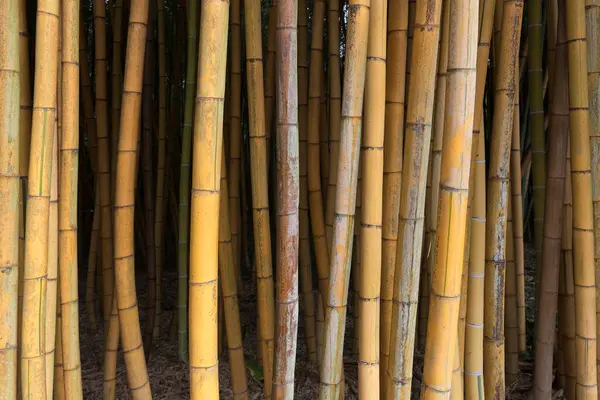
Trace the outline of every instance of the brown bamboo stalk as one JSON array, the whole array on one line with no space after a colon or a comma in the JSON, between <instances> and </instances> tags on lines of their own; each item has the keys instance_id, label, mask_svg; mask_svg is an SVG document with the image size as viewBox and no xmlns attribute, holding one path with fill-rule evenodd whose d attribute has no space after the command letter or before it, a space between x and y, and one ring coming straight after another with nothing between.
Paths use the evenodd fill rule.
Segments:
<instances>
[{"instance_id":1,"label":"brown bamboo stalk","mask_svg":"<svg viewBox=\"0 0 600 400\"><path fill-rule=\"evenodd\" d=\"M506 364L505 376L506 384L511 385L518 380L519 371L518 334L517 303L516 276L514 253L513 215L512 210L512 181L508 190L510 198L508 200L507 213L506 247L505 256L506 260L505 275L505 310L504 317L505 321L504 325L505 345L505 366Z\"/></svg>"},{"instance_id":2,"label":"brown bamboo stalk","mask_svg":"<svg viewBox=\"0 0 600 400\"><path fill-rule=\"evenodd\" d=\"M271 151L271 142L274 123L273 118L275 107L275 79L276 57L276 20L277 0L271 0L268 16L268 27L266 68L264 74L265 129L266 141L267 167L270 163Z\"/></svg>"},{"instance_id":3,"label":"brown bamboo stalk","mask_svg":"<svg viewBox=\"0 0 600 400\"><path fill-rule=\"evenodd\" d=\"M335 214L336 214L332 251L329 286L325 318L323 358L321 368L320 399L338 399L341 393L342 369L343 362L342 358L349 276L348 266L352 253L352 241L350 236L353 232L359 157L358 148L361 138L361 125L364 87L366 67L370 1L352 1L350 5L346 47L346 57L344 83L344 100L342 106L340 155L337 173L337 185ZM334 178L330 172L330 179Z\"/></svg>"}]
</instances>

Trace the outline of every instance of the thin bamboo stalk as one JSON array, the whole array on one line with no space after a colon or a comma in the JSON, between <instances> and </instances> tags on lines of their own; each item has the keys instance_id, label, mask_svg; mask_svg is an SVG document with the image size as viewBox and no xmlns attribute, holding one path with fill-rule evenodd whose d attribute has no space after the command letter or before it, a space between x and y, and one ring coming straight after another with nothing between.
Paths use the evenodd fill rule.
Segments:
<instances>
[{"instance_id":1,"label":"thin bamboo stalk","mask_svg":"<svg viewBox=\"0 0 600 400\"><path fill-rule=\"evenodd\" d=\"M119 123L121 108L121 100L123 80L122 49L123 0L113 0L114 10L110 14L112 18L111 22L112 40L111 81L111 117L110 149L111 169L111 198L114 202L114 198L116 179L116 167L117 159L116 155L118 146L120 124Z\"/></svg>"},{"instance_id":2,"label":"thin bamboo stalk","mask_svg":"<svg viewBox=\"0 0 600 400\"><path fill-rule=\"evenodd\" d=\"M535 379L534 394L537 399L548 398L552 393L552 386L553 376L552 367L559 285L559 273L561 261L561 236L565 229L563 225L563 209L565 201L565 180L569 131L569 118L567 59L564 19L564 8L559 15L558 30L554 74L554 85L549 126L548 150L549 159L554 161L548 164L547 179L546 203L544 221L544 238L542 258L542 272L538 314L536 318L537 323L535 353ZM560 323L565 323L564 319L560 319ZM564 327L558 327L564 331ZM562 269L566 268L563 263Z\"/></svg>"},{"instance_id":3,"label":"thin bamboo stalk","mask_svg":"<svg viewBox=\"0 0 600 400\"><path fill-rule=\"evenodd\" d=\"M140 115L144 61L144 52L148 19L148 0L132 0L129 21L120 126L119 148L117 154L117 179L114 209L115 226L114 239L114 250L116 301L119 317L119 325L127 329L120 329L120 336L125 362L130 392L133 399L149 399L151 395L141 335L135 285L134 234L135 186L137 167L138 139L140 135Z\"/></svg>"},{"instance_id":4,"label":"thin bamboo stalk","mask_svg":"<svg viewBox=\"0 0 600 400\"><path fill-rule=\"evenodd\" d=\"M327 72L324 64L328 59L327 55L323 59L323 52L326 51L321 45L321 75L320 102L319 125L320 161L320 170L322 194L322 202L326 205L326 196L329 183L329 117L328 106L327 79ZM317 14L315 8L313 8L313 15ZM325 7L327 7L326 1L323 1ZM311 41L313 36L315 35L311 35ZM312 17L316 20L316 17Z\"/></svg>"},{"instance_id":5,"label":"thin bamboo stalk","mask_svg":"<svg viewBox=\"0 0 600 400\"><path fill-rule=\"evenodd\" d=\"M53 394L50 398L54 398L57 400L63 400L67 398L65 392L63 353L62 338L62 314L61 307L56 307L56 318L55 335L56 339L54 363L53 368L54 379L53 383L54 387ZM61 303L60 289L57 293L57 304ZM60 276L58 280L58 285L60 285Z\"/></svg>"},{"instance_id":6,"label":"thin bamboo stalk","mask_svg":"<svg viewBox=\"0 0 600 400\"><path fill-rule=\"evenodd\" d=\"M377 398L380 390L380 303L382 260L382 230L383 192L385 109L386 99L386 78L387 0L374 0L370 3L367 59L365 87L364 134L361 143L362 185L359 189L362 194L362 213L360 217L361 243L358 254L361 260L358 309L360 317L359 326L359 356L358 360L359 390L359 398Z\"/></svg>"},{"instance_id":7,"label":"thin bamboo stalk","mask_svg":"<svg viewBox=\"0 0 600 400\"><path fill-rule=\"evenodd\" d=\"M321 399L338 399L341 393L343 364L342 358L345 329L346 309L350 271L347 270L352 253L352 234L354 226L359 156L358 148L361 140L362 112L366 68L370 5L369 0L361 1L351 0L349 7L347 34L344 85L344 97L341 109L341 135L339 167L335 176L337 188L335 203L335 226L333 232L332 251L329 286L325 316L324 338L319 393ZM330 179L334 178L330 170ZM334 101L333 94L330 100Z\"/></svg>"},{"instance_id":8,"label":"thin bamboo stalk","mask_svg":"<svg viewBox=\"0 0 600 400\"><path fill-rule=\"evenodd\" d=\"M316 347L315 306L314 302L312 268L310 246L310 236L308 188L308 170L309 166L308 153L308 103L309 56L308 5L306 0L299 0L298 5L298 82L299 86L298 97L299 157L299 173L300 185L299 214L300 222L299 233L300 291L303 304L304 324L304 334L309 360L317 362ZM316 173L318 178L319 166L317 165ZM316 122L320 122L317 117Z\"/></svg>"},{"instance_id":9,"label":"thin bamboo stalk","mask_svg":"<svg viewBox=\"0 0 600 400\"><path fill-rule=\"evenodd\" d=\"M271 249L271 239L268 190L268 140L267 132L268 120L265 120L265 109L266 101L263 89L263 74L260 1L256 0L244 0L246 48L246 62L249 115L250 170L252 193L252 206L258 303L258 331L260 354L262 358L264 367L264 389L266 398L270 398L272 386L273 370L274 337L275 333L274 320L275 309Z\"/></svg>"},{"instance_id":10,"label":"thin bamboo stalk","mask_svg":"<svg viewBox=\"0 0 600 400\"><path fill-rule=\"evenodd\" d=\"M267 167L269 166L271 154L271 143L273 127L273 118L275 107L275 77L276 55L276 20L277 0L271 0L268 16L268 29L266 67L264 72L265 124L266 145L267 163ZM261 40L262 43L262 35Z\"/></svg>"},{"instance_id":11,"label":"thin bamboo stalk","mask_svg":"<svg viewBox=\"0 0 600 400\"><path fill-rule=\"evenodd\" d=\"M501 36L498 53L502 55L498 60L494 100L494 116L491 140L487 195L486 230L485 312L484 329L484 347L485 395L489 398L503 398L505 389L504 352L504 321L505 273L507 237L507 218L510 154L515 98L516 59L519 52L519 45L523 6L523 1L519 0L503 2L501 25Z\"/></svg>"},{"instance_id":12,"label":"thin bamboo stalk","mask_svg":"<svg viewBox=\"0 0 600 400\"><path fill-rule=\"evenodd\" d=\"M448 45L447 84L445 97L444 130L439 186L438 224L432 276L428 328L426 343L422 393L423 398L439 398L452 389L453 396L462 397L462 379L452 386L452 367L460 375L461 366L457 327L460 302L462 274L467 217L472 132L473 126L476 81L478 8L478 0L463 0L447 4L449 16L448 24L454 28L449 30ZM455 358L454 365L446 361ZM441 335L436 333L446 331Z\"/></svg>"},{"instance_id":13,"label":"thin bamboo stalk","mask_svg":"<svg viewBox=\"0 0 600 400\"><path fill-rule=\"evenodd\" d=\"M408 0L389 1L388 9L387 42L386 87L383 178L382 243L381 301L380 322L380 380L381 398L387 399L387 369L389 356L390 334L392 315L392 305L398 231L398 223L402 177L402 168L404 125L405 87L407 58Z\"/></svg>"},{"instance_id":14,"label":"thin bamboo stalk","mask_svg":"<svg viewBox=\"0 0 600 400\"><path fill-rule=\"evenodd\" d=\"M108 332L106 333L105 350L103 372L103 395L106 400L116 400L116 375L119 340L119 317L118 313L116 295L113 295L113 298L111 302L111 308L109 317Z\"/></svg>"},{"instance_id":15,"label":"thin bamboo stalk","mask_svg":"<svg viewBox=\"0 0 600 400\"><path fill-rule=\"evenodd\" d=\"M512 181L508 190L510 197L508 200L507 212L506 248L505 297L505 311L504 316L505 322L504 326L505 342L505 362L506 366L505 375L506 385L512 385L518 378L519 373L518 332L517 305L516 279L516 275L514 255L514 239L513 228L514 222L512 210Z\"/></svg>"},{"instance_id":16,"label":"thin bamboo stalk","mask_svg":"<svg viewBox=\"0 0 600 400\"><path fill-rule=\"evenodd\" d=\"M89 324L89 328L93 334L97 330L96 319L96 303L96 283L98 248L99 236L98 232L100 227L100 213L98 189L96 184L96 189L94 193L95 203L92 227L90 238L90 248L88 256L88 262L86 280L86 291L85 296L86 312L88 316Z\"/></svg>"},{"instance_id":17,"label":"thin bamboo stalk","mask_svg":"<svg viewBox=\"0 0 600 400\"><path fill-rule=\"evenodd\" d=\"M18 14L24 14L23 4L10 0L0 1L0 41L2 48L0 55L0 85L1 89L0 109L0 212L3 217L0 223L0 266L0 327L0 386L7 399L17 397L17 359L18 335L17 327L18 319L19 255L19 222L21 218L19 213L20 171L25 170L20 167L21 141L26 131L19 128L26 116L19 112L19 106L26 98L22 95L20 69L21 65L19 35L22 25Z\"/></svg>"},{"instance_id":18,"label":"thin bamboo stalk","mask_svg":"<svg viewBox=\"0 0 600 400\"><path fill-rule=\"evenodd\" d=\"M56 117L59 21L59 0L43 0L38 2L36 20L36 45L34 103L32 118L32 129L28 187L24 274L21 355L21 395L27 398L44 398L47 393L45 377L45 334L46 322L45 307L39 306L46 303L47 285L50 195L53 145L55 140L54 122Z\"/></svg>"},{"instance_id":19,"label":"thin bamboo stalk","mask_svg":"<svg viewBox=\"0 0 600 400\"><path fill-rule=\"evenodd\" d=\"M483 342L484 304L485 244L486 209L485 152L485 140L479 140L474 171L475 176L474 180L471 222L471 240L469 260L467 314L465 333L465 375L464 388L466 397L470 399L482 399L484 395L483 386ZM482 130L481 137L485 137ZM484 114L481 108L479 113Z\"/></svg>"},{"instance_id":20,"label":"thin bamboo stalk","mask_svg":"<svg viewBox=\"0 0 600 400\"><path fill-rule=\"evenodd\" d=\"M576 305L577 389L577 398L595 398L597 394L597 372L595 363L596 345L595 283L594 258L594 223L591 167L589 103L587 80L587 52L585 12L585 2L580 0L566 2L566 23L569 63L568 71L569 77L569 115L571 134L571 172L573 196L573 203L578 205L573 210L573 250L575 297Z\"/></svg>"},{"instance_id":21,"label":"thin bamboo stalk","mask_svg":"<svg viewBox=\"0 0 600 400\"><path fill-rule=\"evenodd\" d=\"M190 276L189 283L190 301L189 310L190 332L190 386L192 399L218 399L217 309L218 241L218 228L220 177L222 150L222 134L227 52L227 26L229 2L202 0L202 7L198 56L198 83L195 107L191 214L190 255Z\"/></svg>"},{"instance_id":22,"label":"thin bamboo stalk","mask_svg":"<svg viewBox=\"0 0 600 400\"><path fill-rule=\"evenodd\" d=\"M227 334L227 343L232 382L233 399L239 400L248 398L248 393L241 330L237 289L234 267L233 254L229 218L228 202L229 202L225 157L221 156L221 183L219 225L219 261L220 279L222 291L222 304L224 311L225 326Z\"/></svg>"},{"instance_id":23,"label":"thin bamboo stalk","mask_svg":"<svg viewBox=\"0 0 600 400\"><path fill-rule=\"evenodd\" d=\"M439 28L442 12L441 1L430 2L418 1L415 6L414 26L420 26L427 29L415 29L411 54L411 74L409 83L403 166L402 193L400 203L398 242L396 257L396 268L394 278L394 302L392 313L390 356L388 363L388 399L410 396L412 380L413 355L419 291L419 280L423 235L425 196L433 111L433 97L426 94L434 92L439 44Z\"/></svg>"},{"instance_id":24,"label":"thin bamboo stalk","mask_svg":"<svg viewBox=\"0 0 600 400\"><path fill-rule=\"evenodd\" d=\"M198 29L198 5L197 0L188 0L186 5L187 9L187 54L184 117L181 150L179 196L178 219L178 252L177 259L178 279L177 292L178 356L181 361L188 362L188 330L187 313L188 291L189 245L189 225L190 171L192 128L194 109L194 97L196 88L197 62L197 55L198 47L197 43Z\"/></svg>"}]
</instances>

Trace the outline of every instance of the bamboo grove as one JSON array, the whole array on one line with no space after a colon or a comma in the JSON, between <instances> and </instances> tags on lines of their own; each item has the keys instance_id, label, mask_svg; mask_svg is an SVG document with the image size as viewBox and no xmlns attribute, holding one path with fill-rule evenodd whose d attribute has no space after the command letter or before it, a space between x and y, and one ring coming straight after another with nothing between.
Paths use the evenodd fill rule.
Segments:
<instances>
[{"instance_id":1,"label":"bamboo grove","mask_svg":"<svg viewBox=\"0 0 600 400\"><path fill-rule=\"evenodd\" d=\"M180 399L450 399L597 399L600 380L600 113L600 0L0 0L0 399Z\"/></svg>"}]
</instances>

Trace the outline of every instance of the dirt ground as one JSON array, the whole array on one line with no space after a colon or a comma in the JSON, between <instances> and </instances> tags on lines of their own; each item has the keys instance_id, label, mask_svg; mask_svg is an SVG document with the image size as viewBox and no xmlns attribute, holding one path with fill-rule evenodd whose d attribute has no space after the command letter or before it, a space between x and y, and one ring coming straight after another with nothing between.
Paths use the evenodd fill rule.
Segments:
<instances>
[{"instance_id":1,"label":"dirt ground","mask_svg":"<svg viewBox=\"0 0 600 400\"><path fill-rule=\"evenodd\" d=\"M188 366L178 361L176 337L172 334L171 323L175 309L176 287L176 271L165 271L164 311L162 315L162 330L160 340L155 345L148 364L152 390L154 399L167 399L172 400L189 398ZM85 399L102 399L102 350L103 330L92 333L83 328L89 326L88 317L83 306L81 312L81 351ZM305 346L303 330L303 321L302 316L299 320L298 349L296 364L296 400L314 400L318 398L318 371L316 365L308 360ZM240 311L242 319L244 350L247 359L256 360L256 299L248 283L240 300ZM357 366L356 357L352 354L353 328L352 310L350 305L347 324L344 362L345 366L346 390L345 395L346 399L357 399ZM507 399L531 399L533 363L524 360L521 364L521 375L519 381L507 388ZM526 248L526 293L529 319L533 309L533 293L535 254L533 249ZM226 350L220 356L220 377L221 399L232 399L228 361ZM418 399L422 374L423 354L422 348L415 351L413 386L413 398ZM120 354L118 368L117 399L128 399L126 376L122 356ZM249 399L264 399L261 383L248 372ZM138 281L139 304L145 304L145 294L142 289L146 282ZM560 390L554 394L553 399L565 398ZM144 309L140 310L142 325L145 321ZM85 289L85 282L82 282L82 293ZM530 336L527 343L531 343Z\"/></svg>"}]
</instances>

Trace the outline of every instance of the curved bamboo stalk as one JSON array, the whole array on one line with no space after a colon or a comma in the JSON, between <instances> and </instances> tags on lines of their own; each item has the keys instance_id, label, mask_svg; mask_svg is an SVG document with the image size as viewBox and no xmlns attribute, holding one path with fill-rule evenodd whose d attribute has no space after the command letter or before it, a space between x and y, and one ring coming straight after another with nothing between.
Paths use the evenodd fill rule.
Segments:
<instances>
[{"instance_id":1,"label":"curved bamboo stalk","mask_svg":"<svg viewBox=\"0 0 600 400\"><path fill-rule=\"evenodd\" d=\"M22 96L20 71L21 61L19 54L20 50L19 33L21 27L20 14L24 14L23 3L10 0L0 1L0 42L4 48L0 55L0 87L2 87L0 102L0 212L3 217L0 223L0 272L0 358L0 386L6 398L17 398L17 362L18 332L17 327L18 319L19 255L19 222L21 218L19 213L20 171L24 170L20 165L21 141L26 131L20 128L20 123L25 122L23 113L19 113L19 106L26 98Z\"/></svg>"},{"instance_id":2,"label":"curved bamboo stalk","mask_svg":"<svg viewBox=\"0 0 600 400\"><path fill-rule=\"evenodd\" d=\"M188 358L188 338L187 305L188 300L189 234L190 167L191 153L192 125L194 110L194 97L196 88L197 60L198 13L197 0L188 0L186 5L187 9L187 56L185 92L185 103L181 151L179 197L178 218L178 253L177 260L178 278L177 293L178 355L180 360L187 362Z\"/></svg>"},{"instance_id":3,"label":"curved bamboo stalk","mask_svg":"<svg viewBox=\"0 0 600 400\"><path fill-rule=\"evenodd\" d=\"M342 106L341 135L339 167L336 176L338 189L335 195L335 212L336 216L332 249L334 253L331 258L330 277L325 314L324 338L319 393L321 400L340 398L343 364L342 356L344 339L349 277L348 265L352 254L352 234L354 226L359 157L358 148L361 140L362 112L366 66L370 0L361 1L351 0L349 7L347 33L344 90L344 100ZM334 178L330 172L330 179Z\"/></svg>"},{"instance_id":4,"label":"curved bamboo stalk","mask_svg":"<svg viewBox=\"0 0 600 400\"><path fill-rule=\"evenodd\" d=\"M105 330L108 324L114 284L113 245L113 238L111 201L112 196L110 171L111 167L110 158L110 145L108 135L107 84L106 69L107 59L106 38L106 13L104 0L94 0L93 5L94 18L95 46L94 56L95 60L95 91L96 113L96 127L98 151L97 162L97 173L99 184L101 223L100 239L102 256L102 281L103 295L102 306Z\"/></svg>"},{"instance_id":5,"label":"curved bamboo stalk","mask_svg":"<svg viewBox=\"0 0 600 400\"><path fill-rule=\"evenodd\" d=\"M309 62L308 21L308 6L306 0L300 0L298 4L298 78L299 90L298 94L299 134L299 162L300 194L299 205L300 231L299 229L300 290L303 303L305 340L309 359L313 362L317 362L316 347L315 306L314 301L310 241L308 187L308 170L309 166L308 155L308 94ZM318 164L315 173L319 174ZM316 122L320 122L317 117Z\"/></svg>"},{"instance_id":6,"label":"curved bamboo stalk","mask_svg":"<svg viewBox=\"0 0 600 400\"><path fill-rule=\"evenodd\" d=\"M600 334L600 295L600 180L600 86L600 31L597 26L600 22L600 0L586 0L585 5L588 66L588 73L587 78L589 94L590 141L592 174L592 194L594 218L594 232L596 299L596 334ZM600 346L597 347L596 366L600 377Z\"/></svg>"},{"instance_id":7,"label":"curved bamboo stalk","mask_svg":"<svg viewBox=\"0 0 600 400\"><path fill-rule=\"evenodd\" d=\"M240 231L241 227L241 212L240 193L242 130L241 110L242 106L241 99L242 72L241 9L240 0L230 0L230 6L229 27L231 39L230 50L230 94L228 106L230 123L228 140L229 144L228 164L229 177L228 181L231 231L234 256L233 260L239 290L241 290L240 265L241 245Z\"/></svg>"},{"instance_id":8,"label":"curved bamboo stalk","mask_svg":"<svg viewBox=\"0 0 600 400\"><path fill-rule=\"evenodd\" d=\"M161 325L162 303L162 276L164 258L163 253L164 236L163 225L165 210L164 196L165 192L165 168L166 146L167 112L167 85L166 62L165 27L165 0L157 0L158 28L158 73L159 77L158 94L158 104L159 108L158 121L157 152L157 158L155 196L154 245L156 269L155 308L155 314L153 335L154 339L158 339Z\"/></svg>"},{"instance_id":9,"label":"curved bamboo stalk","mask_svg":"<svg viewBox=\"0 0 600 400\"><path fill-rule=\"evenodd\" d=\"M276 255L277 269L276 306L277 324L276 329L273 386L273 397L280 399L292 399L294 395L294 378L297 340L298 318L298 256L299 234L299 156L298 107L298 61L297 57L298 39L297 34L298 0L283 0L278 4L276 41L277 55L277 79L276 92L277 104L276 147L277 191L276 208L277 228Z\"/></svg>"},{"instance_id":10,"label":"curved bamboo stalk","mask_svg":"<svg viewBox=\"0 0 600 400\"><path fill-rule=\"evenodd\" d=\"M365 89L364 134L361 141L362 187L357 188L362 194L362 213L360 217L361 243L358 255L361 261L359 288L358 314L360 315L359 328L359 356L358 360L359 388L359 397L366 398L378 397L380 390L380 303L382 256L383 171L384 161L384 129L386 94L386 70L387 0L372 0L370 4L368 44Z\"/></svg>"},{"instance_id":11,"label":"curved bamboo stalk","mask_svg":"<svg viewBox=\"0 0 600 400\"><path fill-rule=\"evenodd\" d=\"M465 375L464 388L466 397L470 399L483 399L483 349L484 295L485 253L486 198L485 163L485 140L479 140L474 170L472 171L475 175L474 179L471 222L471 240L469 260L467 311L467 318L465 332ZM481 137L486 137L481 132ZM480 109L480 115L484 110Z\"/></svg>"},{"instance_id":12,"label":"curved bamboo stalk","mask_svg":"<svg viewBox=\"0 0 600 400\"><path fill-rule=\"evenodd\" d=\"M229 3L220 1L202 0L198 64L198 83L195 109L192 190L191 207L190 268L189 290L190 294L189 319L190 323L190 386L192 399L218 399L217 313L218 237L218 228L220 177L222 150L222 132L226 71L227 47L227 26Z\"/></svg>"},{"instance_id":13,"label":"curved bamboo stalk","mask_svg":"<svg viewBox=\"0 0 600 400\"><path fill-rule=\"evenodd\" d=\"M463 0L447 4L449 17L448 25L457 28L449 29L447 72L447 88L445 96L444 133L439 185L438 224L431 287L428 332L432 333L445 331L443 335L428 334L426 341L422 394L423 398L437 398L452 389L453 394L462 395L462 381L460 377L460 359L454 360L454 366L445 360L458 358L460 353L457 333L458 315L460 303L462 273L466 230L472 134L474 113L476 79L478 8L477 0ZM458 383L452 386L452 370L453 366L459 376Z\"/></svg>"},{"instance_id":14,"label":"curved bamboo stalk","mask_svg":"<svg viewBox=\"0 0 600 400\"><path fill-rule=\"evenodd\" d=\"M252 200L252 209L254 233L255 258L257 281L259 340L264 369L264 389L266 398L270 398L272 386L273 368L274 334L275 334L274 319L275 312L271 247L271 239L268 191L268 142L267 129L268 123L265 119L265 98L263 90L263 74L260 1L256 0L244 0L246 47L246 61L249 115L250 149Z\"/></svg>"},{"instance_id":15,"label":"curved bamboo stalk","mask_svg":"<svg viewBox=\"0 0 600 400\"><path fill-rule=\"evenodd\" d=\"M328 58L327 64L328 80L329 108L329 177L326 197L325 210L325 215L327 246L331 250L333 231L334 217L336 205L336 193L340 146L342 92L341 87L340 37L340 20L339 0L327 0L328 4L327 18Z\"/></svg>"},{"instance_id":16,"label":"curved bamboo stalk","mask_svg":"<svg viewBox=\"0 0 600 400\"><path fill-rule=\"evenodd\" d=\"M59 199L58 221L60 252L59 251L61 328L62 361L64 370L65 396L70 399L83 399L80 360L79 327L78 271L77 236L77 196L79 165L79 28L80 21L78 0L63 0L62 5L62 110L61 118L62 134L60 142L60 185L61 195Z\"/></svg>"},{"instance_id":17,"label":"curved bamboo stalk","mask_svg":"<svg viewBox=\"0 0 600 400\"><path fill-rule=\"evenodd\" d=\"M569 96L571 140L571 172L573 196L573 203L578 205L573 210L573 242L574 278L576 307L577 379L577 397L586 398L597 396L597 371L595 363L596 341L595 285L594 258L594 224L591 165L590 154L590 135L589 104L587 80L587 67L585 5L583 0L566 1L566 25L569 60Z\"/></svg>"},{"instance_id":18,"label":"curved bamboo stalk","mask_svg":"<svg viewBox=\"0 0 600 400\"><path fill-rule=\"evenodd\" d=\"M128 32L121 115L119 145L117 156L117 180L115 196L114 216L116 228L114 238L115 288L119 319L119 325L128 329L119 329L128 378L128 385L133 399L148 399L151 395L142 342L135 285L134 251L133 247L134 239L133 227L134 223L136 167L137 160L142 86L142 73L144 66L144 51L146 40L148 17L148 0L132 0Z\"/></svg>"},{"instance_id":19,"label":"curved bamboo stalk","mask_svg":"<svg viewBox=\"0 0 600 400\"><path fill-rule=\"evenodd\" d=\"M394 305L392 311L390 354L388 365L388 399L410 396L416 321L424 219L425 192L433 110L433 97L426 94L434 93L439 42L439 28L442 12L441 1L430 2L420 1L416 3L414 26L422 26L428 29L415 29L411 57L410 77L406 115L406 124L403 166L402 193L400 204L398 243L396 257L396 268L394 278Z\"/></svg>"},{"instance_id":20,"label":"curved bamboo stalk","mask_svg":"<svg viewBox=\"0 0 600 400\"><path fill-rule=\"evenodd\" d=\"M544 222L544 238L542 258L542 272L538 314L535 319L537 323L535 353L535 381L534 392L536 399L548 398L552 392L552 362L555 337L556 315L557 310L561 256L561 236L564 230L562 214L565 200L566 161L569 131L569 114L567 70L567 58L563 9L559 16L557 41L554 74L554 87L551 102L549 145L549 160L554 161L548 164L547 185ZM564 327L558 327L564 331ZM561 324L566 322L561 320Z\"/></svg>"},{"instance_id":21,"label":"curved bamboo stalk","mask_svg":"<svg viewBox=\"0 0 600 400\"><path fill-rule=\"evenodd\" d=\"M386 88L383 179L382 242L381 301L380 322L380 382L381 398L387 399L387 370L389 354L393 291L398 233L398 223L402 176L402 167L404 127L405 86L407 61L408 0L389 1L388 10L387 39Z\"/></svg>"},{"instance_id":22,"label":"curved bamboo stalk","mask_svg":"<svg viewBox=\"0 0 600 400\"><path fill-rule=\"evenodd\" d=\"M225 158L223 154L221 164L221 183L219 225L219 262L220 278L225 319L225 325L227 333L227 342L232 381L233 399L239 400L248 398L248 393L241 330L237 289L234 267L232 242L230 229L228 204L229 200L228 191Z\"/></svg>"},{"instance_id":23,"label":"curved bamboo stalk","mask_svg":"<svg viewBox=\"0 0 600 400\"><path fill-rule=\"evenodd\" d=\"M39 304L46 304L48 263L50 193L53 146L56 135L54 125L56 116L57 98L59 18L59 0L43 0L38 2L36 21L36 47L35 70L34 105L32 117L32 133L29 171L31 172L28 187L23 295L21 358L21 395L27 398L45 398L47 391L45 376L45 339L46 317L45 308Z\"/></svg>"}]
</instances>

